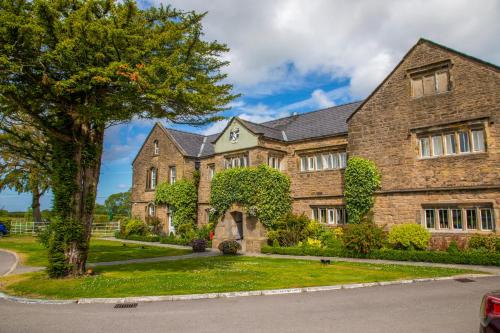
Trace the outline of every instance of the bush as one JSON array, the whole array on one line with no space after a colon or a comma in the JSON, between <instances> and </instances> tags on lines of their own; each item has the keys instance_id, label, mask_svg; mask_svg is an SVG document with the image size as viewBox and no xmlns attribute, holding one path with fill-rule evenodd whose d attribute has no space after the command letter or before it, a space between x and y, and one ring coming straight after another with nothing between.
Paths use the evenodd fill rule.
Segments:
<instances>
[{"instance_id":1,"label":"bush","mask_svg":"<svg viewBox=\"0 0 500 333\"><path fill-rule=\"evenodd\" d=\"M192 245L193 252L205 252L207 245L207 240L205 239L196 239L191 242L191 247Z\"/></svg>"},{"instance_id":2,"label":"bush","mask_svg":"<svg viewBox=\"0 0 500 333\"><path fill-rule=\"evenodd\" d=\"M368 222L364 222L364 223L348 225L343 235L343 241L345 249L354 253L355 254L369 254L372 250L381 248L383 243L384 237L384 233L382 229L377 226L373 223Z\"/></svg>"},{"instance_id":3,"label":"bush","mask_svg":"<svg viewBox=\"0 0 500 333\"><path fill-rule=\"evenodd\" d=\"M500 238L493 235L474 234L470 239L468 244L469 249L478 250L482 250L493 253L500 252Z\"/></svg>"},{"instance_id":4,"label":"bush","mask_svg":"<svg viewBox=\"0 0 500 333\"><path fill-rule=\"evenodd\" d=\"M146 219L146 224L147 224L149 228L151 233L155 235L159 235L161 232L161 222L159 218L155 216L148 216Z\"/></svg>"},{"instance_id":5,"label":"bush","mask_svg":"<svg viewBox=\"0 0 500 333\"><path fill-rule=\"evenodd\" d=\"M422 226L418 224L402 224L393 226L389 232L387 238L388 244L390 244L392 248L396 249L409 250L415 249L416 250L424 250L428 247L431 236L429 231Z\"/></svg>"},{"instance_id":6,"label":"bush","mask_svg":"<svg viewBox=\"0 0 500 333\"><path fill-rule=\"evenodd\" d=\"M306 240L310 235L311 231L316 227L312 225L316 223L319 227L319 223L312 221L304 214L300 215L288 214L275 222L273 229L268 232L268 239L270 244L274 243L275 239L279 244L281 246L291 246L296 245L300 242Z\"/></svg>"},{"instance_id":7,"label":"bush","mask_svg":"<svg viewBox=\"0 0 500 333\"><path fill-rule=\"evenodd\" d=\"M196 233L196 238L200 239L204 239L208 241L210 240L210 232L213 231L213 224L209 223L211 224L205 224L201 226L199 226L195 233Z\"/></svg>"},{"instance_id":8,"label":"bush","mask_svg":"<svg viewBox=\"0 0 500 333\"><path fill-rule=\"evenodd\" d=\"M148 230L147 225L142 221L138 219L134 218L132 218L127 221L125 225L125 231L123 235L126 237L131 235L135 235L144 236L147 234Z\"/></svg>"},{"instance_id":9,"label":"bush","mask_svg":"<svg viewBox=\"0 0 500 333\"><path fill-rule=\"evenodd\" d=\"M456 240L452 240L448 246L447 251L448 253L453 254L458 254L460 251Z\"/></svg>"},{"instance_id":10,"label":"bush","mask_svg":"<svg viewBox=\"0 0 500 333\"><path fill-rule=\"evenodd\" d=\"M344 195L345 197L347 213L349 218L349 223L360 223L365 215L368 213L373 206L374 202L373 193L379 188L381 180L380 174L374 162L358 157L353 157L348 160L344 175L345 175Z\"/></svg>"},{"instance_id":11,"label":"bush","mask_svg":"<svg viewBox=\"0 0 500 333\"><path fill-rule=\"evenodd\" d=\"M125 236L126 235L121 234L118 232L115 233L115 238L122 239L139 241L148 242L159 242L161 238L157 235L141 235L133 234Z\"/></svg>"},{"instance_id":12,"label":"bush","mask_svg":"<svg viewBox=\"0 0 500 333\"><path fill-rule=\"evenodd\" d=\"M241 246L237 241L233 240L225 240L218 245L218 249L225 255L233 255L237 254L238 250L241 250Z\"/></svg>"}]
</instances>

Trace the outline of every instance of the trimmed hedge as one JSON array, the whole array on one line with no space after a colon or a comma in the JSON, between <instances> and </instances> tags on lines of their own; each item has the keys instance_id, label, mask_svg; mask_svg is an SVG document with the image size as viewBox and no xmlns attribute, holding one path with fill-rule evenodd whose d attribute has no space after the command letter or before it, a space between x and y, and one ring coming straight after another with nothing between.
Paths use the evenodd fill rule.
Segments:
<instances>
[{"instance_id":1,"label":"trimmed hedge","mask_svg":"<svg viewBox=\"0 0 500 333\"><path fill-rule=\"evenodd\" d=\"M132 235L124 236L118 232L115 234L115 238L120 239L131 240L149 242L158 242L160 241L160 237L156 235L143 235L145 236L139 235Z\"/></svg>"},{"instance_id":2,"label":"trimmed hedge","mask_svg":"<svg viewBox=\"0 0 500 333\"><path fill-rule=\"evenodd\" d=\"M187 246L191 246L192 244L192 240L183 239L183 238L164 237L160 237L160 243L165 244L178 245ZM206 248L210 248L212 247L212 243L211 241L207 241L207 243Z\"/></svg>"},{"instance_id":3,"label":"trimmed hedge","mask_svg":"<svg viewBox=\"0 0 500 333\"><path fill-rule=\"evenodd\" d=\"M404 261L458 264L483 265L500 266L500 254L495 254L482 251L475 251L471 250L457 253L451 253L440 251L410 251L387 249L374 250L367 255L356 255L347 251L338 249L318 248L290 247L278 247L264 246L261 250L262 253L272 254L293 255L301 255L320 256L375 259Z\"/></svg>"}]
</instances>

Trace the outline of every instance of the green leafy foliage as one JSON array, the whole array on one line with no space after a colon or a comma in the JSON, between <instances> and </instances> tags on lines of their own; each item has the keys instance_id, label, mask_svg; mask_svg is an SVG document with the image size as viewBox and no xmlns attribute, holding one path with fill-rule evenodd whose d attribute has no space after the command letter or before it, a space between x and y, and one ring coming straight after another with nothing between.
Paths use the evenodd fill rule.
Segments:
<instances>
[{"instance_id":1,"label":"green leafy foliage","mask_svg":"<svg viewBox=\"0 0 500 333\"><path fill-rule=\"evenodd\" d=\"M289 177L280 172L265 165L256 167L238 168L228 169L217 173L212 180L210 204L215 211L215 215L218 217L222 216L233 204L240 204L249 212L255 213L260 222L268 229L273 229L274 224L281 218L291 211L290 182Z\"/></svg>"},{"instance_id":2,"label":"green leafy foliage","mask_svg":"<svg viewBox=\"0 0 500 333\"><path fill-rule=\"evenodd\" d=\"M125 236L119 232L115 232L115 238L121 239L132 240L147 242L159 242L160 240L160 236L156 235L141 235L133 234Z\"/></svg>"},{"instance_id":3,"label":"green leafy foliage","mask_svg":"<svg viewBox=\"0 0 500 333\"><path fill-rule=\"evenodd\" d=\"M241 246L237 241L233 240L225 240L218 245L218 249L225 255L233 255L237 254L238 251L241 250Z\"/></svg>"},{"instance_id":4,"label":"green leafy foliage","mask_svg":"<svg viewBox=\"0 0 500 333\"><path fill-rule=\"evenodd\" d=\"M125 225L124 232L124 236L127 237L131 235L145 236L148 232L148 229L146 224L142 221L140 219L132 218L127 221Z\"/></svg>"},{"instance_id":5,"label":"green leafy foliage","mask_svg":"<svg viewBox=\"0 0 500 333\"><path fill-rule=\"evenodd\" d=\"M452 240L448 246L447 251L448 253L452 254L456 254L460 253L460 249L459 248L456 240Z\"/></svg>"},{"instance_id":6,"label":"green leafy foliage","mask_svg":"<svg viewBox=\"0 0 500 333\"><path fill-rule=\"evenodd\" d=\"M345 178L344 193L349 221L349 223L360 223L374 205L374 192L379 188L381 180L380 174L376 166L372 161L357 157L353 157L348 160L346 169L345 170Z\"/></svg>"},{"instance_id":7,"label":"green leafy foliage","mask_svg":"<svg viewBox=\"0 0 500 333\"><path fill-rule=\"evenodd\" d=\"M173 217L172 221L177 233L182 235L192 232L195 226L197 215L197 187L193 181L182 179L173 184L165 183L161 183L157 188L155 194L155 202L158 204L166 204L173 213Z\"/></svg>"},{"instance_id":8,"label":"green leafy foliage","mask_svg":"<svg viewBox=\"0 0 500 333\"><path fill-rule=\"evenodd\" d=\"M191 245L194 253L195 252L205 252L206 248L208 243L206 239L194 239L191 243Z\"/></svg>"},{"instance_id":9,"label":"green leafy foliage","mask_svg":"<svg viewBox=\"0 0 500 333\"><path fill-rule=\"evenodd\" d=\"M382 229L373 223L367 222L356 224L352 224L348 225L344 232L343 237L343 242L344 246L347 251L351 251L356 254L368 254L373 250L381 248L383 244L384 237L384 233Z\"/></svg>"},{"instance_id":10,"label":"green leafy foliage","mask_svg":"<svg viewBox=\"0 0 500 333\"><path fill-rule=\"evenodd\" d=\"M430 232L422 226L418 224L407 223L393 226L389 232L387 237L387 241L394 249L411 250L413 249L418 250L424 250L428 247L431 236Z\"/></svg>"},{"instance_id":11,"label":"green leafy foliage","mask_svg":"<svg viewBox=\"0 0 500 333\"><path fill-rule=\"evenodd\" d=\"M131 190L126 192L116 193L109 196L105 201L104 205L106 209L106 213L110 213L111 217L114 215L121 215L130 216L131 208L130 195L131 197Z\"/></svg>"},{"instance_id":12,"label":"green leafy foliage","mask_svg":"<svg viewBox=\"0 0 500 333\"><path fill-rule=\"evenodd\" d=\"M491 235L473 234L469 240L469 244L468 245L469 249L480 250L486 251L492 253L500 253L500 237L496 237L495 235Z\"/></svg>"}]
</instances>

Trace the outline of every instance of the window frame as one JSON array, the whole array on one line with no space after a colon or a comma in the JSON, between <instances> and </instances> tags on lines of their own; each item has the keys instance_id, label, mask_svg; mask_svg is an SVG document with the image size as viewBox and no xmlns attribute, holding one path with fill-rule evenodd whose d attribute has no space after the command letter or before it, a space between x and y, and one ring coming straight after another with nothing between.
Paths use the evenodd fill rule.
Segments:
<instances>
[{"instance_id":1,"label":"window frame","mask_svg":"<svg viewBox=\"0 0 500 333\"><path fill-rule=\"evenodd\" d=\"M212 163L207 165L208 173L208 177L210 181L214 178L215 174L215 164Z\"/></svg>"},{"instance_id":2,"label":"window frame","mask_svg":"<svg viewBox=\"0 0 500 333\"><path fill-rule=\"evenodd\" d=\"M325 151L312 154L303 155L299 156L300 171L303 172L322 171L337 170L341 170L346 168L347 162L347 152L343 151Z\"/></svg>"},{"instance_id":3,"label":"window frame","mask_svg":"<svg viewBox=\"0 0 500 333\"><path fill-rule=\"evenodd\" d=\"M347 225L348 221L346 206L344 205L327 205L325 206L311 206L311 218L319 223L325 225L334 226L338 226ZM340 220L343 223L339 223Z\"/></svg>"},{"instance_id":4,"label":"window frame","mask_svg":"<svg viewBox=\"0 0 500 333\"><path fill-rule=\"evenodd\" d=\"M158 156L160 153L159 141L158 140L154 140L153 143L153 154L154 156Z\"/></svg>"},{"instance_id":5,"label":"window frame","mask_svg":"<svg viewBox=\"0 0 500 333\"><path fill-rule=\"evenodd\" d=\"M423 134L417 135L418 145L418 159L425 159L455 156L462 156L472 154L478 154L485 153L487 149L486 131L485 127L469 126L468 128L444 129L437 132L436 131ZM482 141L475 142L473 138L473 134L478 132L482 132ZM441 145L440 154L436 154L436 140L439 140ZM454 141L452 146L448 145L450 140ZM474 150L474 146L480 146L478 150ZM454 148L450 152L450 147Z\"/></svg>"},{"instance_id":6,"label":"window frame","mask_svg":"<svg viewBox=\"0 0 500 333\"><path fill-rule=\"evenodd\" d=\"M177 175L176 166L170 166L169 169L169 183L174 185L177 180Z\"/></svg>"},{"instance_id":7,"label":"window frame","mask_svg":"<svg viewBox=\"0 0 500 333\"><path fill-rule=\"evenodd\" d=\"M415 70L410 70L414 73L409 73L410 83L410 95L412 99L419 99L425 97L434 96L447 93L452 90L450 68L449 64L434 64L433 68L429 68L422 70L417 69ZM440 90L438 76L443 73L446 73L446 88L442 91ZM433 88L431 92L427 92L425 88L425 79L432 77L432 82ZM421 95L416 95L417 85L419 85Z\"/></svg>"},{"instance_id":8,"label":"window frame","mask_svg":"<svg viewBox=\"0 0 500 333\"><path fill-rule=\"evenodd\" d=\"M496 231L496 226L494 210L490 203L484 204L454 204L444 205L440 204L432 205L425 205L422 209L422 225L427 229L433 231L456 232L479 232L483 231L492 232ZM434 218L434 228L428 227L428 217L427 212L432 210ZM442 212L446 210L447 227L444 227L442 221ZM460 227L457 227L456 218L459 217L460 223ZM488 216L486 221L484 216ZM457 216L456 212L460 212ZM469 219L473 216L473 220ZM475 223L470 223L471 220Z\"/></svg>"}]
</instances>

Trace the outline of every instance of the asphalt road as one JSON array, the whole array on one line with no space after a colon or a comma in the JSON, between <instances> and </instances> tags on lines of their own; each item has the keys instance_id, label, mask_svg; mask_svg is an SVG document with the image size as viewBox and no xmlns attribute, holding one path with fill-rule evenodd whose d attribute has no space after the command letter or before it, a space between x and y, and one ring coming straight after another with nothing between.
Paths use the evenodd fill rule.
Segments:
<instances>
[{"instance_id":1,"label":"asphalt road","mask_svg":"<svg viewBox=\"0 0 500 333\"><path fill-rule=\"evenodd\" d=\"M478 331L479 303L484 292L500 288L500 277L486 277L466 284L453 281L440 281L403 285L381 286L356 289L298 294L171 302L141 303L134 309L114 309L113 304L57 305L20 304L2 300L0 304L0 332L190 332L395 332L401 333L410 332L447 332L454 333Z\"/></svg>"},{"instance_id":2,"label":"asphalt road","mask_svg":"<svg viewBox=\"0 0 500 333\"><path fill-rule=\"evenodd\" d=\"M11 253L3 251L0 251L0 276L4 275L4 274L8 273L11 268L16 262L16 257Z\"/></svg>"}]
</instances>

